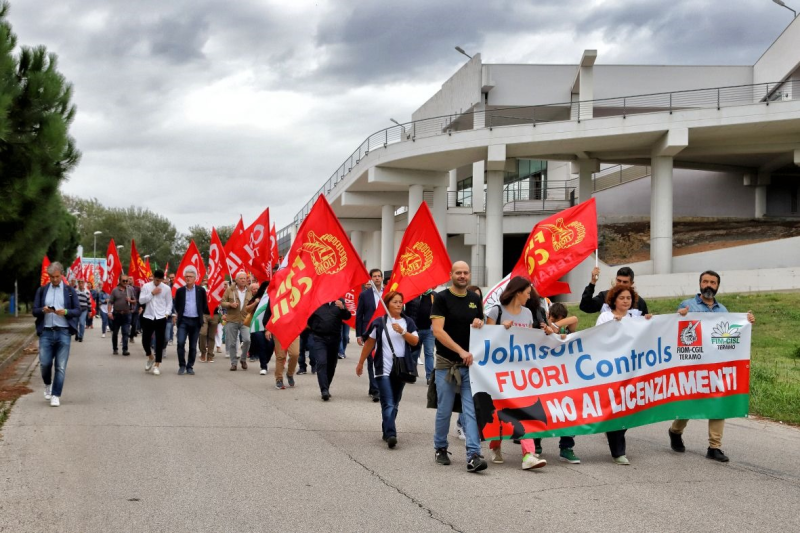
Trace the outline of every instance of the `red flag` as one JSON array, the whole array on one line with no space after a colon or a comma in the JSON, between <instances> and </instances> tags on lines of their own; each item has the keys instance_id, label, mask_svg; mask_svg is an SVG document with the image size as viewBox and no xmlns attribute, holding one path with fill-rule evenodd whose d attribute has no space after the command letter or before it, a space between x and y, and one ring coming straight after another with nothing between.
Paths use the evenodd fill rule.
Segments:
<instances>
[{"instance_id":1,"label":"red flag","mask_svg":"<svg viewBox=\"0 0 800 533\"><path fill-rule=\"evenodd\" d=\"M595 198L551 216L535 225L526 243L519 261L512 271L511 276L522 276L532 279L535 288L541 296L549 296L571 292L569 285L558 280L596 250L598 237L596 207Z\"/></svg>"},{"instance_id":2,"label":"red flag","mask_svg":"<svg viewBox=\"0 0 800 533\"><path fill-rule=\"evenodd\" d=\"M271 269L268 264L271 251L270 246L269 232L270 228L269 213L269 208L266 208L264 212L244 231L246 237L244 247L251 272L260 280L264 280L269 279L269 273Z\"/></svg>"},{"instance_id":3,"label":"red flag","mask_svg":"<svg viewBox=\"0 0 800 533\"><path fill-rule=\"evenodd\" d=\"M45 255L42 262L40 280L40 285L45 286L49 281L49 276L46 269L50 266L50 262L49 258Z\"/></svg>"},{"instance_id":4,"label":"red flag","mask_svg":"<svg viewBox=\"0 0 800 533\"><path fill-rule=\"evenodd\" d=\"M132 278L134 284L138 285L140 287L149 281L147 277L146 269L145 265L136 248L134 240L132 238L131 245L131 259L129 265L128 275Z\"/></svg>"},{"instance_id":5,"label":"red flag","mask_svg":"<svg viewBox=\"0 0 800 533\"><path fill-rule=\"evenodd\" d=\"M355 328L356 324L356 316L358 297L363 288L364 284L360 284L351 289L344 295L345 305L352 314L351 318L344 322L352 328Z\"/></svg>"},{"instance_id":6,"label":"red flag","mask_svg":"<svg viewBox=\"0 0 800 533\"><path fill-rule=\"evenodd\" d=\"M272 314L268 328L278 339L283 346L288 346L304 329L311 314L322 305L339 298L349 290L369 279L369 275L323 194L318 198L310 212L301 225L297 236L288 255L288 267L276 273L268 289Z\"/></svg>"},{"instance_id":7,"label":"red flag","mask_svg":"<svg viewBox=\"0 0 800 533\"><path fill-rule=\"evenodd\" d=\"M82 278L82 265L81 258L77 257L67 271L67 282L70 283L75 280Z\"/></svg>"},{"instance_id":8,"label":"red flag","mask_svg":"<svg viewBox=\"0 0 800 533\"><path fill-rule=\"evenodd\" d=\"M103 292L110 293L117 286L119 278L122 272L122 267L114 240L112 238L109 243L108 250L107 249L106 278L103 287Z\"/></svg>"},{"instance_id":9,"label":"red flag","mask_svg":"<svg viewBox=\"0 0 800 533\"><path fill-rule=\"evenodd\" d=\"M167 261L164 272L165 272L165 278L168 274L169 272L169 262Z\"/></svg>"},{"instance_id":10,"label":"red flag","mask_svg":"<svg viewBox=\"0 0 800 533\"><path fill-rule=\"evenodd\" d=\"M152 271L150 263L150 259L148 256L147 258L144 265L146 277L149 279L149 277L153 275L153 271Z\"/></svg>"},{"instance_id":11,"label":"red flag","mask_svg":"<svg viewBox=\"0 0 800 533\"><path fill-rule=\"evenodd\" d=\"M240 271L246 271L248 266L245 259L247 256L244 247L246 237L241 216L224 248L228 273L234 280L236 275Z\"/></svg>"},{"instance_id":12,"label":"red flag","mask_svg":"<svg viewBox=\"0 0 800 533\"><path fill-rule=\"evenodd\" d=\"M280 264L280 260L277 235L275 226L273 223L271 230L270 238L271 238L270 266L270 280L271 278L273 269L276 265Z\"/></svg>"},{"instance_id":13,"label":"red flag","mask_svg":"<svg viewBox=\"0 0 800 533\"><path fill-rule=\"evenodd\" d=\"M172 288L173 299L178 289L186 285L185 274L185 269L192 265L197 270L196 283L201 283L205 276L206 271L204 262L200 253L193 239L183 257L175 274L176 274Z\"/></svg>"},{"instance_id":14,"label":"red flag","mask_svg":"<svg viewBox=\"0 0 800 533\"><path fill-rule=\"evenodd\" d=\"M215 228L212 228L209 253L208 268L208 280L207 284L208 304L210 312L214 314L224 293L225 270L226 260L225 250L217 233Z\"/></svg>"},{"instance_id":15,"label":"red flag","mask_svg":"<svg viewBox=\"0 0 800 533\"><path fill-rule=\"evenodd\" d=\"M88 282L93 282L94 277L93 274L93 264L89 263L85 265L82 265L82 272L81 279L82 279Z\"/></svg>"},{"instance_id":16,"label":"red flag","mask_svg":"<svg viewBox=\"0 0 800 533\"><path fill-rule=\"evenodd\" d=\"M449 256L427 204L423 202L404 233L393 267L391 277L386 285L388 291L396 291L403 294L404 301L408 302L432 288L446 282L450 279L451 264ZM378 305L371 321L385 314L384 305Z\"/></svg>"}]
</instances>

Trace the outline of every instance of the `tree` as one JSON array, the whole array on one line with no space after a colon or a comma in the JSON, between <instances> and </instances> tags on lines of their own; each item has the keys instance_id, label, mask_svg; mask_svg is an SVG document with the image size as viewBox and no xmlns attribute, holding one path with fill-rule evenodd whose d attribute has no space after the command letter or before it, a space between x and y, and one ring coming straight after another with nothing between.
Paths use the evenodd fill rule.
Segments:
<instances>
[{"instance_id":1,"label":"tree","mask_svg":"<svg viewBox=\"0 0 800 533\"><path fill-rule=\"evenodd\" d=\"M72 87L57 70L57 56L42 47L21 47L18 56L14 56L16 39L7 20L8 3L3 1L0 5L0 198L0 232L4 237L4 244L0 249L0 289L8 289L16 278L38 270L43 254L60 239L55 247L60 248L74 240L74 235L64 234L75 230L74 219L65 209L58 192L59 186L79 161L80 155L68 130L75 116L75 107L71 104Z\"/></svg>"}]
</instances>

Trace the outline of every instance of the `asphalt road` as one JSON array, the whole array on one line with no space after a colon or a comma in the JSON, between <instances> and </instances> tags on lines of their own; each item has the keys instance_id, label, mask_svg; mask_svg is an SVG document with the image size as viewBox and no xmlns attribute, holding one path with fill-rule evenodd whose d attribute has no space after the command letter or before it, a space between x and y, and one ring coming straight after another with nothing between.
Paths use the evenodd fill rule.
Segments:
<instances>
[{"instance_id":1,"label":"asphalt road","mask_svg":"<svg viewBox=\"0 0 800 533\"><path fill-rule=\"evenodd\" d=\"M452 466L434 464L432 439L434 411L424 409L425 385L408 386L399 410L399 447L389 451L381 439L379 406L367 397L367 379L355 377L357 346L351 343L346 360L340 360L330 402L322 403L314 375L298 376L295 389L275 390L273 375L259 376L257 363L233 373L220 353L215 364L196 363L196 376L178 376L175 346L171 346L160 377L144 372L143 350L137 344L131 357L111 356L110 338L101 339L99 329L87 331L84 343L73 345L61 407L53 409L44 399L37 367L30 385L35 391L17 401L0 439L0 532L216 531L602 531L797 531L800 527L800 430L753 419L728 420L723 447L732 460L724 465L705 459L706 423L691 422L685 435L687 453L678 455L668 448L667 422L628 431L629 468L612 464L603 434L578 438L575 450L584 462L573 466L557 461L557 440L545 440L546 469L522 472L519 446L505 444L506 463L477 474L467 474L462 442L451 437Z\"/></svg>"}]
</instances>

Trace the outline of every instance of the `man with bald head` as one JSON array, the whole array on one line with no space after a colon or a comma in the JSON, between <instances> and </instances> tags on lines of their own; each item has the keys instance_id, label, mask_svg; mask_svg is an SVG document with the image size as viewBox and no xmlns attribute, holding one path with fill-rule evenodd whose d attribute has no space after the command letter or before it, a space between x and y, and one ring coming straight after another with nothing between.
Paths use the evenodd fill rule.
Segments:
<instances>
[{"instance_id":1,"label":"man with bald head","mask_svg":"<svg viewBox=\"0 0 800 533\"><path fill-rule=\"evenodd\" d=\"M467 472L480 472L488 467L481 455L480 438L470 385L469 367L473 361L473 355L468 351L471 328L481 328L484 323L483 306L480 296L466 289L471 279L470 267L466 262L458 261L453 264L451 270L452 286L436 295L431 310L432 328L436 346L434 373L437 395L437 407L434 442L436 463L443 465L450 465L447 437L456 394L460 392L462 412L462 423L466 438Z\"/></svg>"},{"instance_id":2,"label":"man with bald head","mask_svg":"<svg viewBox=\"0 0 800 533\"><path fill-rule=\"evenodd\" d=\"M243 271L236 273L235 283L227 288L221 301L220 305L227 310L227 323L225 327L226 348L231 362L231 371L237 371L237 360L239 361L243 370L247 370L247 355L250 344L250 327L244 325L245 318L255 305L250 303L253 299L253 293L248 286L248 275ZM237 351L241 339L241 354L237 357Z\"/></svg>"}]
</instances>

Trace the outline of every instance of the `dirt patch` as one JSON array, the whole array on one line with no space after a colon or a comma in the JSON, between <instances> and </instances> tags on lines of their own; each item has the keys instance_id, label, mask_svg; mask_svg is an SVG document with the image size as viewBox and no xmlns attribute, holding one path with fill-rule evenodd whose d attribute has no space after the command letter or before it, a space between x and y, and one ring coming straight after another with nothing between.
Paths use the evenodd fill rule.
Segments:
<instances>
[{"instance_id":1,"label":"dirt patch","mask_svg":"<svg viewBox=\"0 0 800 533\"><path fill-rule=\"evenodd\" d=\"M673 255L678 256L793 237L800 236L800 221L786 220L743 220L708 219L677 221L673 224ZM599 240L600 256L605 262L614 265L650 260L650 229L649 222L633 222L629 223L601 225L599 229Z\"/></svg>"},{"instance_id":2,"label":"dirt patch","mask_svg":"<svg viewBox=\"0 0 800 533\"><path fill-rule=\"evenodd\" d=\"M16 384L16 385L0 386L0 402L8 401L11 402L16 401L19 397L28 394L34 391L25 385Z\"/></svg>"}]
</instances>

